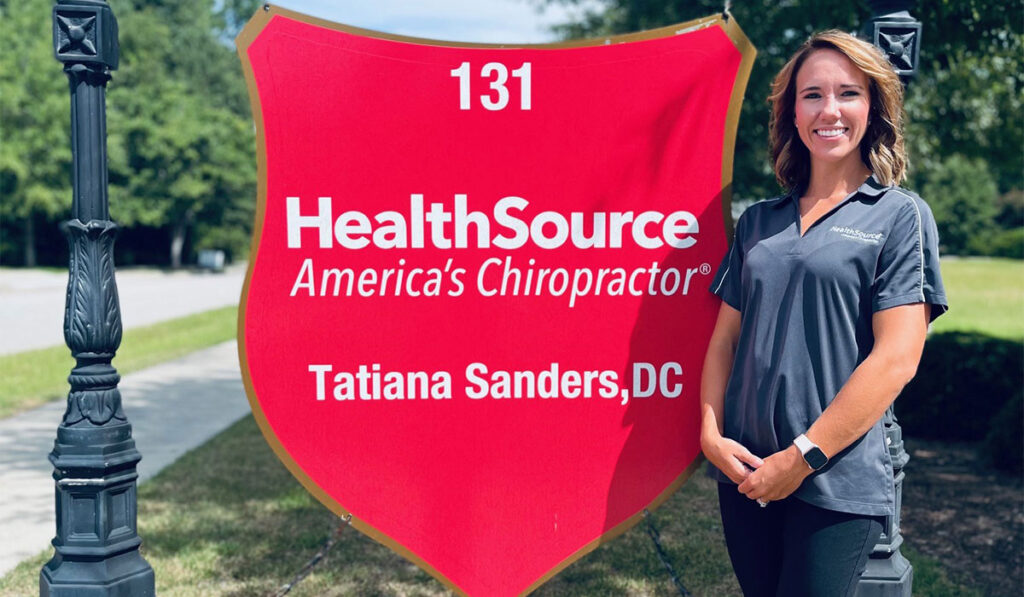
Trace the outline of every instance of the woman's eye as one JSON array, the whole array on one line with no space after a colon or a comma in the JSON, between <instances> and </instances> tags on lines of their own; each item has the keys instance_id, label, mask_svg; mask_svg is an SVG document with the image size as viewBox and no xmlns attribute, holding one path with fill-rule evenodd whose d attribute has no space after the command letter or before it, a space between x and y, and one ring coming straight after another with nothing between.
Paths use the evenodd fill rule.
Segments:
<instances>
[{"instance_id":1,"label":"woman's eye","mask_svg":"<svg viewBox=\"0 0 1024 597\"><path fill-rule=\"evenodd\" d=\"M843 93L843 96L850 97L855 97L860 95L861 94L857 91L853 90L848 90Z\"/></svg>"},{"instance_id":2,"label":"woman's eye","mask_svg":"<svg viewBox=\"0 0 1024 597\"><path fill-rule=\"evenodd\" d=\"M804 99L817 99L821 97L819 93L810 92L812 93L805 94Z\"/></svg>"}]
</instances>

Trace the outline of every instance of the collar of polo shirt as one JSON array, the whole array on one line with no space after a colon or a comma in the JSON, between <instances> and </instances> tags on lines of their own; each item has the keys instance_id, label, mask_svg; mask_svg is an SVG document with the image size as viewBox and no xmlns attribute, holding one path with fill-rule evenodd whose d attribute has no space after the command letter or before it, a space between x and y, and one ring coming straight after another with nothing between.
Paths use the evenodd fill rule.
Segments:
<instances>
[{"instance_id":1,"label":"collar of polo shirt","mask_svg":"<svg viewBox=\"0 0 1024 597\"><path fill-rule=\"evenodd\" d=\"M883 185L872 173L858 189L845 198L844 202L860 194L870 197L877 197L890 187ZM778 207L789 202L787 200L797 200L802 196L806 185L801 185L794 188L784 196L782 201L779 201L773 206Z\"/></svg>"}]
</instances>

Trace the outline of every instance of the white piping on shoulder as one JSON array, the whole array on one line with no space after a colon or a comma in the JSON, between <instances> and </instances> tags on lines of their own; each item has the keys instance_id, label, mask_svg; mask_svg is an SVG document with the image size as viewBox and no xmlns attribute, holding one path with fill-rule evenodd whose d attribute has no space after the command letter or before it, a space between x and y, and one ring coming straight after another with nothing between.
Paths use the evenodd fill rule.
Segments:
<instances>
[{"instance_id":1,"label":"white piping on shoulder","mask_svg":"<svg viewBox=\"0 0 1024 597\"><path fill-rule=\"evenodd\" d=\"M717 286L713 291L716 295L723 285L725 280L729 273L731 267L732 255L736 245L738 241L738 235L734 234L733 242L730 247L726 268ZM737 228L738 230L738 223Z\"/></svg>"},{"instance_id":2,"label":"white piping on shoulder","mask_svg":"<svg viewBox=\"0 0 1024 597\"><path fill-rule=\"evenodd\" d=\"M919 288L921 296L921 302L926 302L924 291L925 276L924 269L923 241L922 220L920 210L912 196L902 192L899 188L892 189L897 192L908 200L914 209L916 218L918 237L919 265L920 279Z\"/></svg>"}]
</instances>

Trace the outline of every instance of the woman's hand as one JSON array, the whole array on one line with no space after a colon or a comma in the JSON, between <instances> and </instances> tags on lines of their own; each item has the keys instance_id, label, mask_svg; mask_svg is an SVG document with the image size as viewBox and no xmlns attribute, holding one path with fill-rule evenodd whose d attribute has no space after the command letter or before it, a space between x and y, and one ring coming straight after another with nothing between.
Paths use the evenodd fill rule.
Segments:
<instances>
[{"instance_id":1,"label":"woman's hand","mask_svg":"<svg viewBox=\"0 0 1024 597\"><path fill-rule=\"evenodd\" d=\"M702 450L706 458L733 482L738 484L744 481L751 473L751 469L757 469L762 466L763 461L738 442L716 434L712 437L702 437L701 444Z\"/></svg>"},{"instance_id":2,"label":"woman's hand","mask_svg":"<svg viewBox=\"0 0 1024 597\"><path fill-rule=\"evenodd\" d=\"M720 305L718 317L708 348L701 377L701 446L705 457L734 483L740 483L750 474L750 470L761 466L762 461L738 442L723 437L723 426L724 396L733 362L741 326L741 313L724 302Z\"/></svg>"},{"instance_id":3,"label":"woman's hand","mask_svg":"<svg viewBox=\"0 0 1024 597\"><path fill-rule=\"evenodd\" d=\"M774 501L783 500L795 491L812 471L795 445L791 446L764 459L763 464L750 474L739 485L738 490L752 500Z\"/></svg>"}]
</instances>

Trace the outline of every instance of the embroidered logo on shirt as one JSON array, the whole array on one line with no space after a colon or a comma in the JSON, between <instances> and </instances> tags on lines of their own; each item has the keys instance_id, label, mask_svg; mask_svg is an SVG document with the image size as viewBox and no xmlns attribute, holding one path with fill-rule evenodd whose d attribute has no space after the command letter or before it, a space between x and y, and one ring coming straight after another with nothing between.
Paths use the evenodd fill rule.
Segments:
<instances>
[{"instance_id":1,"label":"embroidered logo on shirt","mask_svg":"<svg viewBox=\"0 0 1024 597\"><path fill-rule=\"evenodd\" d=\"M830 228L831 232L839 233L842 237L871 244L878 244L883 237L883 233L867 233L860 230L847 227L834 226Z\"/></svg>"}]
</instances>

